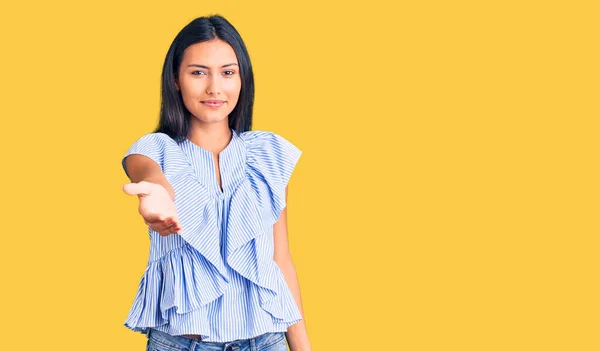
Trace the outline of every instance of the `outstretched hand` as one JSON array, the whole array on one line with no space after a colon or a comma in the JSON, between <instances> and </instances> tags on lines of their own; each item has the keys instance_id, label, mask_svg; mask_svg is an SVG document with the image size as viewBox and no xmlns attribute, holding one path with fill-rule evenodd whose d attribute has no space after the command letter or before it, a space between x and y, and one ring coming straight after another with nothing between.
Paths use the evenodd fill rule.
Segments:
<instances>
[{"instance_id":1,"label":"outstretched hand","mask_svg":"<svg viewBox=\"0 0 600 351\"><path fill-rule=\"evenodd\" d=\"M178 219L175 204L168 192L162 185L155 183L143 181L136 183L123 184L122 189L127 195L138 195L139 199L139 213L144 218L144 222L152 229L157 232L162 236L167 236L171 234L180 234L182 229Z\"/></svg>"}]
</instances>

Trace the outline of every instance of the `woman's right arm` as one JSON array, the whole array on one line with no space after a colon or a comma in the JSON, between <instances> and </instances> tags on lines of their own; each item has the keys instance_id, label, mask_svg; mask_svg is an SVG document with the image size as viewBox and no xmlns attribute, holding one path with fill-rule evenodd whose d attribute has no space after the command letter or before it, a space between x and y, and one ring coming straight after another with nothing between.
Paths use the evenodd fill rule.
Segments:
<instances>
[{"instance_id":1,"label":"woman's right arm","mask_svg":"<svg viewBox=\"0 0 600 351\"><path fill-rule=\"evenodd\" d=\"M132 183L138 183L142 181L145 181L162 185L168 192L172 200L174 200L175 196L173 188L168 182L160 166L156 162L149 158L140 154L132 154L126 157L125 162L127 172Z\"/></svg>"}]
</instances>

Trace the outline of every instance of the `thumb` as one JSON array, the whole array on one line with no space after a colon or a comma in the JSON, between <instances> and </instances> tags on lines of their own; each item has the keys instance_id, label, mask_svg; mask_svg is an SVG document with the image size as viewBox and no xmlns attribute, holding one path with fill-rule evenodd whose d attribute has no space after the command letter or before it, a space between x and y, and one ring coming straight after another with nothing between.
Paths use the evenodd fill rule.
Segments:
<instances>
[{"instance_id":1,"label":"thumb","mask_svg":"<svg viewBox=\"0 0 600 351\"><path fill-rule=\"evenodd\" d=\"M126 194L131 195L138 195L140 194L147 195L151 192L151 187L147 185L149 184L142 182L138 182L140 183L135 183L123 184L122 189Z\"/></svg>"}]
</instances>

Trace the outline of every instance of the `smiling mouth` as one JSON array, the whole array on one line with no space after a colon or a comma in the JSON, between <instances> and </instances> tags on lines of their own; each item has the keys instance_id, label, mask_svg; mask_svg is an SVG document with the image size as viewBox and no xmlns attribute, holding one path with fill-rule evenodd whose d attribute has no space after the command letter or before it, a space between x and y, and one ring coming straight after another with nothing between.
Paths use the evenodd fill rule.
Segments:
<instances>
[{"instance_id":1,"label":"smiling mouth","mask_svg":"<svg viewBox=\"0 0 600 351\"><path fill-rule=\"evenodd\" d=\"M213 107L218 107L224 104L224 101L202 101L200 102L208 106Z\"/></svg>"}]
</instances>

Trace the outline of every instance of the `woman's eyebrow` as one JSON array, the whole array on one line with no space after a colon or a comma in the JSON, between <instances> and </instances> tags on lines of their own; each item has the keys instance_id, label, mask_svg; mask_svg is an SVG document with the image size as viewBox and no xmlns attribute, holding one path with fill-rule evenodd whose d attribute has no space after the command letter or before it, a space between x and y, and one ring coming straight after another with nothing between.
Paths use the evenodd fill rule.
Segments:
<instances>
[{"instance_id":1,"label":"woman's eyebrow","mask_svg":"<svg viewBox=\"0 0 600 351\"><path fill-rule=\"evenodd\" d=\"M192 67L193 66L202 68L209 69L209 67L204 65L196 64L189 64L188 67ZM222 66L220 67L222 68L235 65L238 66L238 64L236 63L230 63Z\"/></svg>"}]
</instances>

